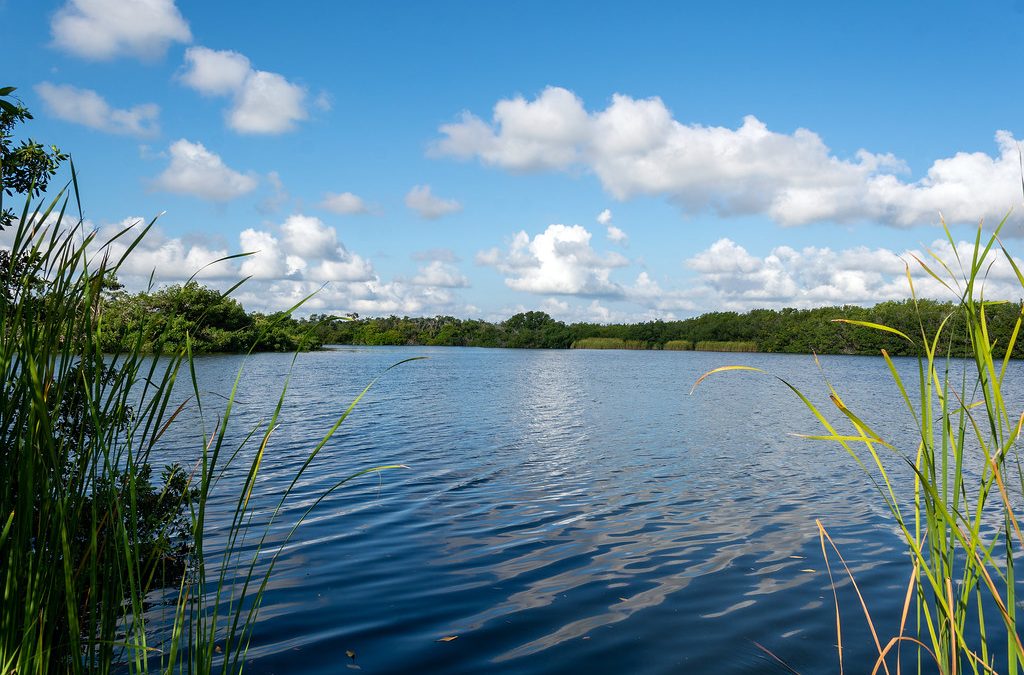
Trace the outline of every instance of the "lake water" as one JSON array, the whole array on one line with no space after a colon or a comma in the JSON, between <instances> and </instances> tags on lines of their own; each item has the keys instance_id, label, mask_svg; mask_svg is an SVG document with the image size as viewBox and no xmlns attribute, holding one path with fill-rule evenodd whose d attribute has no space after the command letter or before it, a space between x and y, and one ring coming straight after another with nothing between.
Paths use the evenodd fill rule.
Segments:
<instances>
[{"instance_id":1,"label":"lake water","mask_svg":"<svg viewBox=\"0 0 1024 675\"><path fill-rule=\"evenodd\" d=\"M866 475L839 446L796 438L790 433L821 433L813 417L780 382L764 375L737 372L716 375L688 394L698 376L725 363L756 365L788 379L828 407L822 374L809 356L672 352L505 350L458 348L343 348L298 356L263 354L246 360L231 436L269 416L290 369L289 389L254 500L271 505L309 452L358 392L389 365L412 356L429 356L387 372L315 460L284 517L289 523L324 490L355 470L397 462L410 467L360 478L324 499L281 555L253 639L247 673L337 673L355 665L364 672L531 673L787 672L759 644L800 672L837 672L834 605L814 520L821 519L851 566L884 641L896 630L909 572L900 537ZM822 369L855 412L912 451L913 425L880 357L822 357ZM845 657L850 672L867 672L875 652L852 587L839 582ZM227 394L241 357L206 357L197 361L209 429ZM196 455L195 416L177 422L171 444L182 457ZM227 481L217 499L214 518L236 497Z\"/></svg>"}]
</instances>

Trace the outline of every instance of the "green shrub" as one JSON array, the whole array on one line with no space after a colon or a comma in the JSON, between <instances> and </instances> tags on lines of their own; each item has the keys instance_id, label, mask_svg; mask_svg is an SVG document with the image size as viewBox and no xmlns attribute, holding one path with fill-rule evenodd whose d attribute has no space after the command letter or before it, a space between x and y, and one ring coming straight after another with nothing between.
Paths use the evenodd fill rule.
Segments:
<instances>
[{"instance_id":1,"label":"green shrub","mask_svg":"<svg viewBox=\"0 0 1024 675\"><path fill-rule=\"evenodd\" d=\"M576 349L611 349L634 350L645 350L651 348L649 344L645 342L637 340L626 340L619 338L595 337L578 339L572 343L571 348Z\"/></svg>"},{"instance_id":2,"label":"green shrub","mask_svg":"<svg viewBox=\"0 0 1024 675\"><path fill-rule=\"evenodd\" d=\"M733 352L758 352L756 343L748 341L698 341L695 345L694 349L700 351Z\"/></svg>"}]
</instances>

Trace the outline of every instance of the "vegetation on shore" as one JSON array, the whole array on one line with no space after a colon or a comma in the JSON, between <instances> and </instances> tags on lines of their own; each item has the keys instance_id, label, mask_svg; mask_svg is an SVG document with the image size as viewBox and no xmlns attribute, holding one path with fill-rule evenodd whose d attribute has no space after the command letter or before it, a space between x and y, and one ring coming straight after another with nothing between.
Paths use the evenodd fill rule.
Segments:
<instances>
[{"instance_id":1,"label":"vegetation on shore","mask_svg":"<svg viewBox=\"0 0 1024 675\"><path fill-rule=\"evenodd\" d=\"M875 331L862 324L881 324L910 335L922 328L932 334L957 307L956 303L921 299L882 302L872 307L848 306L807 309L755 310L746 313L714 312L687 319L626 324L563 323L540 311L522 312L502 322L493 323L477 319L464 320L449 316L426 318L395 317L365 318L342 321L326 315L314 315L297 323L308 328L311 340L324 344L373 345L431 345L522 348L653 349L876 355L883 349L893 356L920 355L921 346L904 341L893 333ZM1017 301L988 307L987 323L997 356L1002 356L1023 305ZM1024 344L1013 343L1012 357L1024 358ZM961 337L955 348L967 353L968 344Z\"/></svg>"},{"instance_id":2,"label":"vegetation on shore","mask_svg":"<svg viewBox=\"0 0 1024 675\"><path fill-rule=\"evenodd\" d=\"M181 350L188 342L192 354L219 353L278 352L317 349L323 345L309 329L309 322L299 323L287 311L268 315L256 312L247 313L238 301L214 289L206 287L193 280L154 291L144 291L132 294L126 293L114 277L107 281L101 308L102 318L101 346L107 353L118 353L127 346L152 353L159 347L165 350Z\"/></svg>"},{"instance_id":3,"label":"vegetation on shore","mask_svg":"<svg viewBox=\"0 0 1024 675\"><path fill-rule=\"evenodd\" d=\"M325 488L312 505L288 502L293 490L369 387L344 408L318 443L309 448L286 489L259 496L270 443L288 386L284 381L272 415L252 427L240 429L231 412L241 369L220 413L204 405L192 356L199 349L244 348L290 348L275 331L298 306L273 317L249 317L224 294L189 283L153 294L124 295L116 281L117 271L154 223L124 230L105 243L83 229L76 174L52 199L41 198L41 187L67 158L60 151L28 141L12 147L12 127L32 116L0 88L0 195L25 197L20 214L0 202L1 226L11 236L11 248L0 253L0 473L0 673L241 673L261 601L280 551L318 502L354 478L395 466L366 467ZM194 463L169 465L155 476L166 435L187 408L197 421ZM227 523L219 522L216 544L206 537L208 506L215 497L235 505ZM286 509L300 513L288 516L286 537L267 538ZM154 612L151 606L159 589L170 589L171 604ZM110 240L126 241L126 255L114 260L109 253Z\"/></svg>"}]
</instances>

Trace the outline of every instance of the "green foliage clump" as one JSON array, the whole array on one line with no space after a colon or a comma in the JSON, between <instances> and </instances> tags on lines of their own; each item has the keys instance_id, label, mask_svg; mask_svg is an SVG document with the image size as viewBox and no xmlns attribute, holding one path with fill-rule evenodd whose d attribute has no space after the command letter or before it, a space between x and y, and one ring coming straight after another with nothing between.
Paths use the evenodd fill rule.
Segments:
<instances>
[{"instance_id":1,"label":"green foliage clump","mask_svg":"<svg viewBox=\"0 0 1024 675\"><path fill-rule=\"evenodd\" d=\"M46 191L48 183L68 156L53 145L47 147L29 138L22 140L15 146L13 137L15 127L34 118L28 109L18 101L9 99L15 87L1 87L0 92L0 231L8 227L16 220L14 210L4 207L4 198L19 194L37 197Z\"/></svg>"},{"instance_id":2,"label":"green foliage clump","mask_svg":"<svg viewBox=\"0 0 1024 675\"><path fill-rule=\"evenodd\" d=\"M149 456L170 391L165 372L163 389L141 399L133 386L145 364L136 353L112 362L105 357L96 338L104 265L91 269L85 252L92 239L72 227L62 231L59 217L52 233L35 225L46 221L49 211L38 211L17 226L13 249L3 257L0 303L0 370L3 374L0 408L0 520L0 578L7 600L0 604L0 668L3 672L82 671L85 664L110 664L120 650L112 638L128 621L126 613L142 615L144 596L154 587L178 583L191 553L187 509L197 494L179 466L171 465L155 480ZM151 368L149 374L159 386L161 374Z\"/></svg>"},{"instance_id":3,"label":"green foliage clump","mask_svg":"<svg viewBox=\"0 0 1024 675\"><path fill-rule=\"evenodd\" d=\"M609 338L597 337L595 338L583 338L575 341L571 344L573 349L609 349L632 350L644 350L652 348L648 343L637 340L625 340L618 338Z\"/></svg>"},{"instance_id":4,"label":"green foliage clump","mask_svg":"<svg viewBox=\"0 0 1024 675\"><path fill-rule=\"evenodd\" d=\"M690 351L694 349L694 346L692 342L688 340L670 340L665 343L662 348L665 350L680 351Z\"/></svg>"},{"instance_id":5,"label":"green foliage clump","mask_svg":"<svg viewBox=\"0 0 1024 675\"><path fill-rule=\"evenodd\" d=\"M749 341L700 341L695 344L694 349L698 351L737 352L758 352L756 343Z\"/></svg>"},{"instance_id":6,"label":"green foliage clump","mask_svg":"<svg viewBox=\"0 0 1024 675\"><path fill-rule=\"evenodd\" d=\"M154 292L124 293L115 282L110 286L116 290L106 294L102 305L101 344L107 352L118 353L130 345L146 352L177 351L184 347L188 338L192 353L235 353L253 351L290 351L319 348L321 344L286 313L271 314L247 313L239 302L216 290L203 286L195 281L172 285Z\"/></svg>"}]
</instances>

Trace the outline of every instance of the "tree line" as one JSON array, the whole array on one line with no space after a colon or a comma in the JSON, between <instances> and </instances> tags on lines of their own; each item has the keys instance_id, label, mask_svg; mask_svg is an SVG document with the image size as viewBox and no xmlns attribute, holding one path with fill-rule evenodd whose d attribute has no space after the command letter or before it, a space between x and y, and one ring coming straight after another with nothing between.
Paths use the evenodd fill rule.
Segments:
<instances>
[{"instance_id":1,"label":"tree line","mask_svg":"<svg viewBox=\"0 0 1024 675\"><path fill-rule=\"evenodd\" d=\"M616 339L634 349L681 349L717 345L716 349L729 350L728 344L742 344L745 350L780 353L877 354L884 348L892 355L917 355L922 328L931 336L956 308L955 303L921 299L883 302L869 308L851 305L804 309L759 309L746 312L712 312L681 320L658 320L629 324L563 323L540 311L522 312L500 322L442 316L423 318L407 317L351 318L343 320L321 313L300 321L320 344L378 345L429 345L558 349L593 346L593 338ZM1007 344L1023 308L1019 301L986 304L985 312L997 353ZM953 341L946 344L955 350L965 350L966 338L955 323L947 323L944 333ZM845 322L879 323L908 335L913 343L893 333ZM1016 343L1013 357L1024 358L1024 345Z\"/></svg>"},{"instance_id":2,"label":"tree line","mask_svg":"<svg viewBox=\"0 0 1024 675\"><path fill-rule=\"evenodd\" d=\"M146 351L159 351L183 347L187 333L193 353L312 350L327 344L451 346L565 349L569 348L700 349L785 353L878 354L883 348L893 355L917 355L922 330L931 335L956 308L956 304L925 299L881 302L870 308L850 305L802 309L758 309L747 312L712 312L681 320L658 320L628 324L564 323L541 311L522 312L500 322L444 316L426 317L367 317L314 314L301 320L284 313L246 312L238 301L194 281L148 292L126 293L115 280L109 280L103 306L102 345L113 353L139 341ZM992 342L1000 356L1024 307L1020 301L987 304L985 310ZM954 323L947 323L944 332L954 350L964 350L965 338ZM884 325L908 335L913 343L893 333L855 324L849 321ZM1024 344L1017 343L1012 357L1024 358Z\"/></svg>"}]
</instances>

